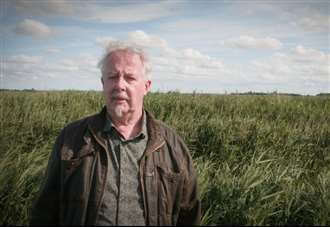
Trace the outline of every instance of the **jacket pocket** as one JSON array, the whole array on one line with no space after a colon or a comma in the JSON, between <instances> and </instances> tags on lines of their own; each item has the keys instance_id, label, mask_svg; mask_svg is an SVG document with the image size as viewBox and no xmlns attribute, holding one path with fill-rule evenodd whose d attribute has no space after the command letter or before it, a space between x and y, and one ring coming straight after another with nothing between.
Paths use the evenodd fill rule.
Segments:
<instances>
[{"instance_id":1,"label":"jacket pocket","mask_svg":"<svg viewBox=\"0 0 330 227\"><path fill-rule=\"evenodd\" d=\"M85 160L87 158L91 156L94 156L95 152L93 148L90 146L87 147L85 144L77 154L77 157L72 157L74 156L74 152L70 149L63 147L62 151L61 152L61 165L62 171L63 183L65 184L68 180L79 168Z\"/></svg>"},{"instance_id":2,"label":"jacket pocket","mask_svg":"<svg viewBox=\"0 0 330 227\"><path fill-rule=\"evenodd\" d=\"M158 175L159 182L158 180L159 206L159 224L164 225L176 225L175 220L172 218L177 216L181 198L183 186L183 180L184 180L182 171L174 172L167 167L166 163L160 163L156 166Z\"/></svg>"}]
</instances>

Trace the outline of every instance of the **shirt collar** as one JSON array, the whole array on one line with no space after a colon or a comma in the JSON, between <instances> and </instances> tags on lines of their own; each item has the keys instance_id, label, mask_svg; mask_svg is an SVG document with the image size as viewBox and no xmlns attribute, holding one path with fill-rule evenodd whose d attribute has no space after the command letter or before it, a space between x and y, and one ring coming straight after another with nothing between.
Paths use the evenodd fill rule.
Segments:
<instances>
[{"instance_id":1,"label":"shirt collar","mask_svg":"<svg viewBox=\"0 0 330 227\"><path fill-rule=\"evenodd\" d=\"M139 137L144 138L148 137L147 130L146 114L145 110L143 110L142 115L142 127L141 132L137 134L137 135L135 138ZM112 123L110 115L107 113L106 121L105 125L103 129L103 131L107 133L111 133L112 130L116 130L117 131L113 123Z\"/></svg>"}]
</instances>

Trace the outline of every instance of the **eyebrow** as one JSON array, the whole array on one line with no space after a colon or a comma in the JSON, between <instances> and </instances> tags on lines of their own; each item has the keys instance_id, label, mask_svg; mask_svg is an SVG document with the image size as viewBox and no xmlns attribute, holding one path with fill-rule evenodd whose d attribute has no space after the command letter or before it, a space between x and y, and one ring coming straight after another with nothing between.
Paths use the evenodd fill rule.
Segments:
<instances>
[{"instance_id":1,"label":"eyebrow","mask_svg":"<svg viewBox=\"0 0 330 227\"><path fill-rule=\"evenodd\" d=\"M115 73L115 75L119 73L119 71L110 71L105 74L106 75L114 75ZM132 72L124 72L124 76L134 76L134 73Z\"/></svg>"},{"instance_id":2,"label":"eyebrow","mask_svg":"<svg viewBox=\"0 0 330 227\"><path fill-rule=\"evenodd\" d=\"M113 71L109 71L105 74L111 74L118 73L120 71L116 71L112 70Z\"/></svg>"}]
</instances>

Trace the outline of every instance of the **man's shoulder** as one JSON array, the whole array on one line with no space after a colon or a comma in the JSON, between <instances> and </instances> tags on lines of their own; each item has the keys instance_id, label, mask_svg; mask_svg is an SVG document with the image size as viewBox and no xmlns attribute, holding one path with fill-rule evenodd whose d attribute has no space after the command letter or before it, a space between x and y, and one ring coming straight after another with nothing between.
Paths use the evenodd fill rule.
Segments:
<instances>
[{"instance_id":1,"label":"man's shoulder","mask_svg":"<svg viewBox=\"0 0 330 227\"><path fill-rule=\"evenodd\" d=\"M167 141L174 142L174 141L179 142L183 142L182 138L181 137L177 131L172 127L170 126L166 123L165 122L155 118L154 116L152 120L152 121L156 126L161 136Z\"/></svg>"},{"instance_id":2,"label":"man's shoulder","mask_svg":"<svg viewBox=\"0 0 330 227\"><path fill-rule=\"evenodd\" d=\"M190 152L188 146L180 135L175 129L175 128L170 126L166 123L162 121L155 118L153 118L152 123L156 125L155 129L158 129L158 132L162 138L165 142L166 146L169 147L168 151L173 152L174 156L172 156L176 158L181 161L180 162L188 160L192 159L191 158Z\"/></svg>"},{"instance_id":3,"label":"man's shoulder","mask_svg":"<svg viewBox=\"0 0 330 227\"><path fill-rule=\"evenodd\" d=\"M64 126L63 130L70 132L75 131L80 129L83 130L87 128L89 124L96 120L95 119L99 118L100 114L101 113L97 113L90 115L79 119L68 123L68 124Z\"/></svg>"},{"instance_id":4,"label":"man's shoulder","mask_svg":"<svg viewBox=\"0 0 330 227\"><path fill-rule=\"evenodd\" d=\"M175 129L174 129L166 123L165 122L158 119L155 119L155 123L157 124L160 129L160 130L162 133L162 134L170 136L178 136L178 134Z\"/></svg>"}]
</instances>

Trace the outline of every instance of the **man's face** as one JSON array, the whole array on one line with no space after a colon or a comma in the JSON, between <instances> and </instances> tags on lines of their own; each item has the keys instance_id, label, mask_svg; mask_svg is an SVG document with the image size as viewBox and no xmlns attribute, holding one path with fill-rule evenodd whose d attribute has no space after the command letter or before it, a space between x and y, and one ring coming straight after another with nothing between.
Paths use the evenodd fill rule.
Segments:
<instances>
[{"instance_id":1,"label":"man's face","mask_svg":"<svg viewBox=\"0 0 330 227\"><path fill-rule=\"evenodd\" d=\"M103 90L105 97L108 111L114 113L117 117L121 117L124 114L136 111L142 110L144 96L146 95L150 88L151 81L144 78L144 68L139 55L124 50L120 50L111 54L106 60L102 78Z\"/></svg>"}]
</instances>

